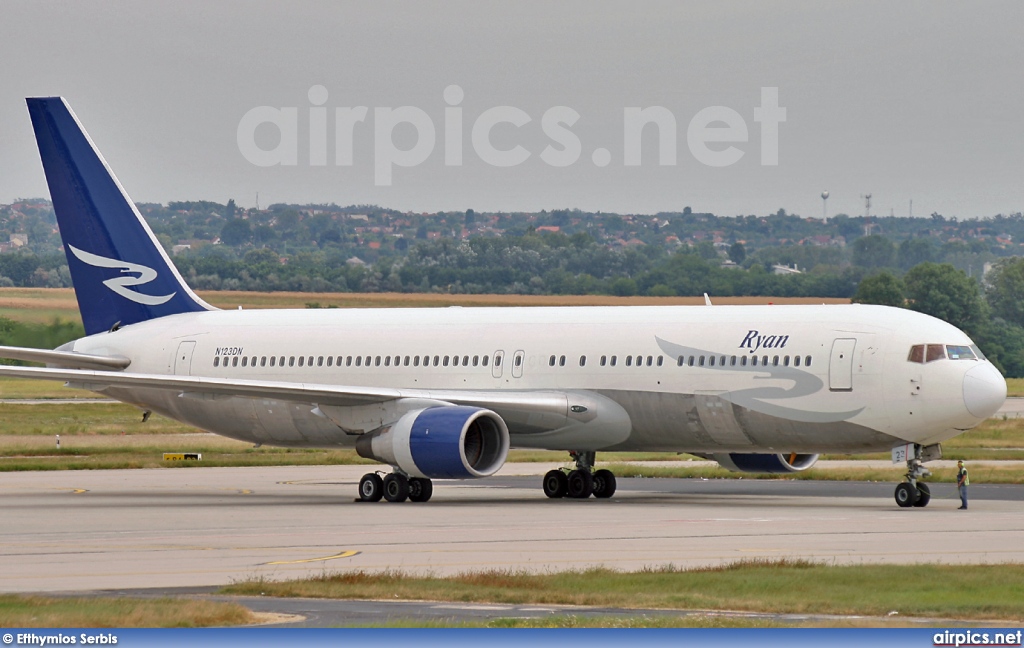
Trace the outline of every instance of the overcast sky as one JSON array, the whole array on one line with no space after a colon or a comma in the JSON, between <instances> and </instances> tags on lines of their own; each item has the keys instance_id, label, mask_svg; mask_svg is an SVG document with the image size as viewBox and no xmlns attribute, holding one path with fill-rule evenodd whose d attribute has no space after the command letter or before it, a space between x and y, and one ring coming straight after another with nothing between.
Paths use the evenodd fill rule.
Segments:
<instances>
[{"instance_id":1,"label":"overcast sky","mask_svg":"<svg viewBox=\"0 0 1024 648\"><path fill-rule=\"evenodd\" d=\"M394 3L286 2L5 2L0 7L0 202L48 195L24 100L25 96L64 95L134 200L144 202L203 199L249 206L271 202L373 204L411 211L580 209L635 213L682 210L686 206L723 215L773 213L780 208L806 216L822 215L821 190L830 190L829 213L864 213L862 194L873 193L873 213L906 215L912 198L914 215L987 216L1024 210L1024 37L1023 2L503 2ZM422 165L394 168L390 187L375 182L374 108L415 106L432 118L437 144ZM239 150L237 127L245 114L258 106L297 107L297 164L256 167ZM708 144L714 151L735 145L744 155L729 167L706 167L688 149L687 128L694 116L708 106L727 106L741 117L748 131L747 142ZM624 108L664 106L678 123L676 164L660 166L656 127L644 129L642 165L624 165ZM497 106L516 106L532 119L520 127L500 123L490 134L498 150L522 146L531 156L518 166L494 167L479 158L470 140L474 122L484 111ZM571 129L582 145L577 163L553 167L539 155L553 141L542 130L542 115L553 106L569 106L581 116ZM761 126L753 119L764 87L775 87L787 120L779 125L777 166L761 165ZM454 83L463 89L463 165L445 166L445 89ZM310 87L326 87L329 120L326 166L310 165ZM334 109L368 106L367 119L354 127L353 166L334 165ZM260 147L273 150L279 135L266 123L253 136ZM412 125L395 129L395 145L408 149L416 138ZM610 164L597 167L592 156L598 147L610 151Z\"/></svg>"}]
</instances>

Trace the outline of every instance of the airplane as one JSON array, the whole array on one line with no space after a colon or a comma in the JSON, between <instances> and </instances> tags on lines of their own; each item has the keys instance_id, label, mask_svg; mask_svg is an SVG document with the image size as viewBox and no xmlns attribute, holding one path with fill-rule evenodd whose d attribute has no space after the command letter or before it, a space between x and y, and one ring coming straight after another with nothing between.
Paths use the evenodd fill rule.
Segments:
<instances>
[{"instance_id":1,"label":"airplane","mask_svg":"<svg viewBox=\"0 0 1024 648\"><path fill-rule=\"evenodd\" d=\"M0 356L47 366L0 366L0 375L58 381L140 407L203 429L257 445L351 449L392 469L367 473L359 482L357 501L424 502L431 498L434 479L481 479L497 473L512 447L569 451L568 466L548 472L540 482L546 497L560 499L610 498L616 491L615 474L595 467L597 452L678 452L701 456L737 472L791 473L809 469L821 453L891 452L895 463L905 463L908 472L893 494L899 507L924 507L931 500L926 463L941 457L941 443L971 429L998 411L1007 395L1005 379L964 332L943 321L911 310L869 305L666 306L383 309L218 310L202 300L187 285L63 97L28 98L27 102L86 334L54 350L2 347Z\"/></svg>"}]
</instances>

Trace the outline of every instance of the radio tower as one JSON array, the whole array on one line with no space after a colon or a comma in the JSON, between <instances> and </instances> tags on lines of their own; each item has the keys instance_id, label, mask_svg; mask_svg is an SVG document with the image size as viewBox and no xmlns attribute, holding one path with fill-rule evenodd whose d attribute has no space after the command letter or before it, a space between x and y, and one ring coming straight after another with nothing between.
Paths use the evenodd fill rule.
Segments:
<instances>
[{"instance_id":1,"label":"radio tower","mask_svg":"<svg viewBox=\"0 0 1024 648\"><path fill-rule=\"evenodd\" d=\"M869 236L871 232L872 226L870 222L870 214L871 202L872 194L866 194L861 196L865 201L865 225L864 223L865 236Z\"/></svg>"}]
</instances>

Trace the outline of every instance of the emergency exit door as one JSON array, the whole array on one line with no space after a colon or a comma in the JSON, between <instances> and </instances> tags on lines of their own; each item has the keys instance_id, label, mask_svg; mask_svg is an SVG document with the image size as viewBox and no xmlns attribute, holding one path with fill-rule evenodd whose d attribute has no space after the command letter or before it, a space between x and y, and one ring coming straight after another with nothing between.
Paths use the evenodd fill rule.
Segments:
<instances>
[{"instance_id":1,"label":"emergency exit door","mask_svg":"<svg viewBox=\"0 0 1024 648\"><path fill-rule=\"evenodd\" d=\"M854 352L856 344L856 339L835 339L832 348L829 366L829 386L831 391L852 391L852 383Z\"/></svg>"}]
</instances>

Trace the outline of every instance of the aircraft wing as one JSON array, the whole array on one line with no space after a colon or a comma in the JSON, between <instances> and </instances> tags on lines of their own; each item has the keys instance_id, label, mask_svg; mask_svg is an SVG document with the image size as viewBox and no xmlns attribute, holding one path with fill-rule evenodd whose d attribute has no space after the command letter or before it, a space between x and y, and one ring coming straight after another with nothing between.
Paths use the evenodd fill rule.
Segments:
<instances>
[{"instance_id":1,"label":"aircraft wing","mask_svg":"<svg viewBox=\"0 0 1024 648\"><path fill-rule=\"evenodd\" d=\"M339 408L362 408L398 402L409 404L398 409L403 410L421 403L420 407L447 404L476 406L492 410L504 419L510 428L520 433L539 433L557 429L569 423L570 411L586 411L594 406L593 400L600 397L584 392L485 390L431 390L234 379L135 373L77 369L0 366L0 376L47 380L65 381L68 386L100 392L112 387L176 391L183 398L215 398L238 397L268 399L305 403L318 408L328 418L335 419ZM380 408L382 413L390 408Z\"/></svg>"}]
</instances>

